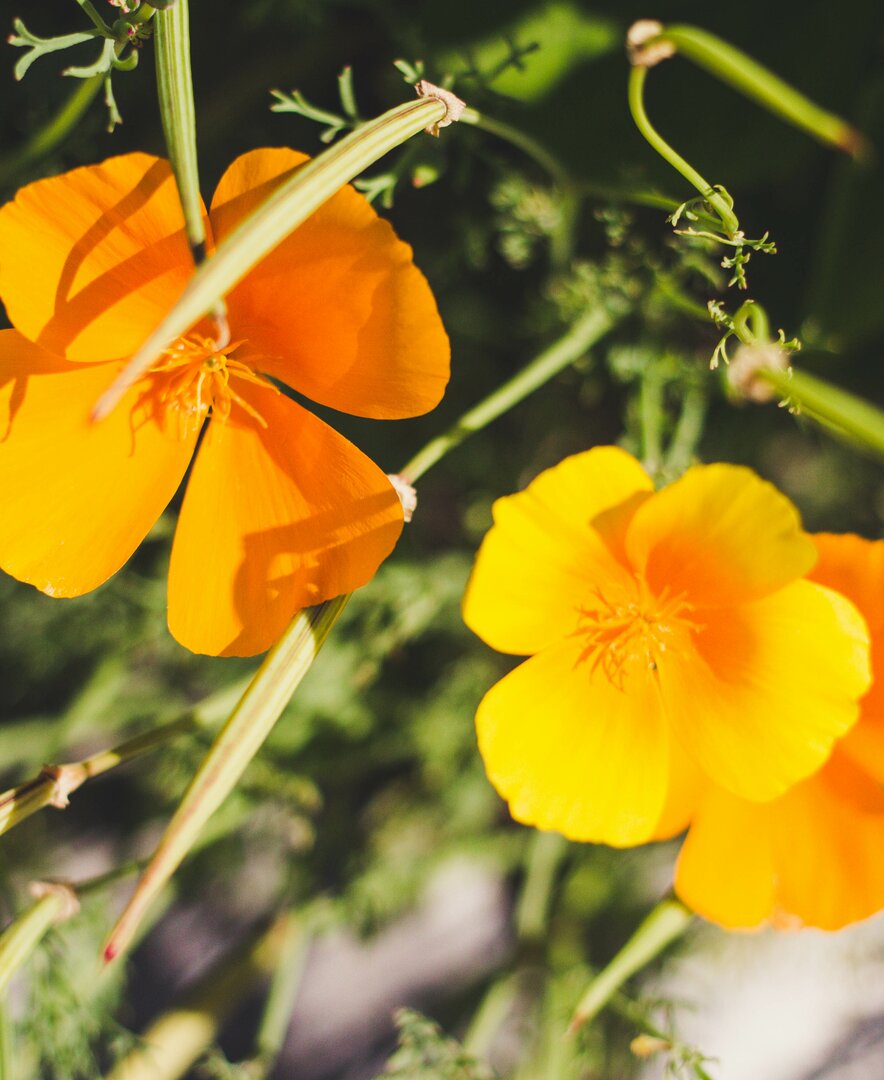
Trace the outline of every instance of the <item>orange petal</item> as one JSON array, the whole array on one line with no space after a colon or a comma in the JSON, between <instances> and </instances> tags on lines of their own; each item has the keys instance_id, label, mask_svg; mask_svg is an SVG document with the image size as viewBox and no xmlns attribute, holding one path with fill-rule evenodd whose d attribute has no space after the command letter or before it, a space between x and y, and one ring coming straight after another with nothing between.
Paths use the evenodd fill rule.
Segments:
<instances>
[{"instance_id":1,"label":"orange petal","mask_svg":"<svg viewBox=\"0 0 884 1080\"><path fill-rule=\"evenodd\" d=\"M653 591L668 590L670 596L682 593L695 605L723 607L759 598L804 575L817 559L812 540L802 531L797 511L788 499L748 469L724 464L693 467L679 480L647 501L634 515L625 542L634 567L645 573Z\"/></svg>"},{"instance_id":2,"label":"orange petal","mask_svg":"<svg viewBox=\"0 0 884 1080\"><path fill-rule=\"evenodd\" d=\"M867 638L864 623L855 608L837 593L802 580L752 604L704 614L704 625L693 634L694 649L669 651L658 666L663 701L678 737L712 780L744 798L763 800L773 798L823 764L835 740L849 729L858 714L857 701L868 685Z\"/></svg>"},{"instance_id":3,"label":"orange petal","mask_svg":"<svg viewBox=\"0 0 884 1080\"><path fill-rule=\"evenodd\" d=\"M74 365L58 359L31 344L16 331L0 331L0 489L4 508L0 517L0 568L52 596L77 596L98 586L123 565L160 515L181 481L195 446L195 437L185 441L167 438L158 425L144 415L138 403L138 388L130 390L116 411L99 424L89 422L90 407L119 371L119 365Z\"/></svg>"},{"instance_id":4,"label":"orange petal","mask_svg":"<svg viewBox=\"0 0 884 1080\"><path fill-rule=\"evenodd\" d=\"M365 198L349 186L340 190L247 275L227 299L234 336L247 338L253 350L261 355L260 368L316 401L348 413L377 418L403 418L425 413L440 401L449 375L449 344L427 281L413 263L411 248L397 238L390 225L379 217ZM308 157L287 149L255 150L238 158L223 176L212 203L211 216L216 239L222 239Z\"/></svg>"},{"instance_id":5,"label":"orange petal","mask_svg":"<svg viewBox=\"0 0 884 1080\"><path fill-rule=\"evenodd\" d=\"M754 927L767 919L784 928L803 925L833 930L872 915L884 907L884 793L838 753L823 770L771 802L762 804L741 800L718 789L702 804L682 851L676 873L676 891L687 904L706 917L727 927Z\"/></svg>"},{"instance_id":6,"label":"orange petal","mask_svg":"<svg viewBox=\"0 0 884 1080\"><path fill-rule=\"evenodd\" d=\"M687 835L676 866L675 891L681 900L699 914L727 928L756 927L772 917L775 907L776 866L768 819L768 804L748 802L715 786L708 794Z\"/></svg>"},{"instance_id":7,"label":"orange petal","mask_svg":"<svg viewBox=\"0 0 884 1080\"><path fill-rule=\"evenodd\" d=\"M176 639L192 651L214 655L252 655L273 645L298 610L357 588L368 581L395 545L404 521L400 502L387 477L351 443L292 401L270 389L232 381L237 393L268 423L265 429L236 404L228 421L211 420L189 482L173 546L169 579L169 626Z\"/></svg>"},{"instance_id":8,"label":"orange petal","mask_svg":"<svg viewBox=\"0 0 884 1080\"><path fill-rule=\"evenodd\" d=\"M486 694L476 715L479 744L489 779L508 804L513 817L524 824L558 832L573 840L601 842L622 847L649 840L660 817L666 791L669 766L668 738L652 673L630 680L627 691L620 689L606 677L602 668L579 662L581 645L568 641L546 650L517 667Z\"/></svg>"},{"instance_id":9,"label":"orange petal","mask_svg":"<svg viewBox=\"0 0 884 1080\"><path fill-rule=\"evenodd\" d=\"M819 560L809 576L814 580L839 592L854 603L867 622L871 636L871 663L874 680L872 687L862 700L860 720L838 746L859 766L884 785L884 541L870 541L854 535L816 534L813 538L819 552Z\"/></svg>"},{"instance_id":10,"label":"orange petal","mask_svg":"<svg viewBox=\"0 0 884 1080\"><path fill-rule=\"evenodd\" d=\"M0 294L12 322L23 335L55 354L77 361L100 361L126 357L136 349L177 300L194 268L183 230L183 219L169 163L143 153L132 153L27 185L0 212Z\"/></svg>"},{"instance_id":11,"label":"orange petal","mask_svg":"<svg viewBox=\"0 0 884 1080\"><path fill-rule=\"evenodd\" d=\"M571 457L539 475L523 492L497 500L494 505L494 525L484 539L464 598L463 615L468 626L496 650L523 655L533 653L571 633L577 624L578 607L592 589L609 581L625 581L627 570L616 561L597 530L590 526L591 520L640 493L652 490L650 479L633 457L616 447L601 447Z\"/></svg>"}]
</instances>

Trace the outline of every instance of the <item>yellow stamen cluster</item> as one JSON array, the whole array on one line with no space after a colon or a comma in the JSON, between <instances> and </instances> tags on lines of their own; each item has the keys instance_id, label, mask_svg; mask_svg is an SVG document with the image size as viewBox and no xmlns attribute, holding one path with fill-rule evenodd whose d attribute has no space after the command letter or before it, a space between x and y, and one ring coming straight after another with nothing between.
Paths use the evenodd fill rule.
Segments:
<instances>
[{"instance_id":1,"label":"yellow stamen cluster","mask_svg":"<svg viewBox=\"0 0 884 1080\"><path fill-rule=\"evenodd\" d=\"M259 358L251 355L244 359L236 359L231 355L247 343L242 340L233 342L221 348L212 340L199 335L181 337L163 353L163 358L151 369L154 403L166 423L172 418L177 424L178 437L185 438L197 431L209 413L222 422L229 418L233 404L237 405L263 427L267 427L266 419L231 386L231 379L239 379L280 392L268 379L255 372L251 364Z\"/></svg>"},{"instance_id":2,"label":"yellow stamen cluster","mask_svg":"<svg viewBox=\"0 0 884 1080\"><path fill-rule=\"evenodd\" d=\"M606 586L605 593L598 589L593 591L594 605L577 607L578 625L573 635L585 637L585 643L577 663L591 661L593 672L601 665L606 676L622 690L625 673L638 667L655 672L663 654L682 647L689 632L699 628L686 617L692 608L683 595L669 596L666 589L659 596L652 593L643 579L637 578L634 587Z\"/></svg>"}]
</instances>

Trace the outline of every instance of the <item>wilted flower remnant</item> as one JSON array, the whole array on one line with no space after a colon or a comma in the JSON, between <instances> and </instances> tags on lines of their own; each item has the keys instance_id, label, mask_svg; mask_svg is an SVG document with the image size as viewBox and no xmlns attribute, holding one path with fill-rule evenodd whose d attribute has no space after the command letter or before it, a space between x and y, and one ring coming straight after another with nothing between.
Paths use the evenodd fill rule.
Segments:
<instances>
[{"instance_id":1,"label":"wilted flower remnant","mask_svg":"<svg viewBox=\"0 0 884 1080\"><path fill-rule=\"evenodd\" d=\"M520 494L497 500L492 528L482 544L464 602L465 620L485 641L501 651L530 657L489 691L476 714L479 743L489 776L517 820L579 840L626 846L670 837L705 819L711 790L760 812L823 767L836 740L846 735L858 717L858 700L869 687L868 636L864 620L849 599L825 586L841 580L807 580L818 553L789 501L748 469L723 464L696 467L658 493L638 463L619 448L602 447L572 457L543 473ZM728 888L739 895L739 872L730 874Z\"/></svg>"},{"instance_id":2,"label":"wilted flower remnant","mask_svg":"<svg viewBox=\"0 0 884 1080\"><path fill-rule=\"evenodd\" d=\"M449 346L430 289L412 261L411 251L353 188L342 189L244 278L228 297L229 341L206 319L173 344L106 421L90 423L92 406L179 297L193 269L169 163L137 152L29 185L0 211L0 296L16 329L0 333L0 480L5 502L0 524L0 568L53 596L77 596L101 584L127 560L168 503L194 459L173 545L169 578L169 626L180 642L198 653L249 655L272 645L297 610L356 588L368 580L396 542L404 517L399 498L385 475L353 445L280 390L280 382L324 405L360 416L391 419L423 414L439 401L448 377ZM307 157L283 148L253 151L237 159L222 177L208 214L213 242L220 241Z\"/></svg>"}]
</instances>

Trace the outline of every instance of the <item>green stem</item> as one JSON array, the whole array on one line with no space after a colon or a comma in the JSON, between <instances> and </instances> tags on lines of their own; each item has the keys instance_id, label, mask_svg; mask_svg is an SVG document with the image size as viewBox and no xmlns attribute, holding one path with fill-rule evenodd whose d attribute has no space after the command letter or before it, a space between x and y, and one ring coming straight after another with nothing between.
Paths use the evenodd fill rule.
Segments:
<instances>
[{"instance_id":1,"label":"green stem","mask_svg":"<svg viewBox=\"0 0 884 1080\"><path fill-rule=\"evenodd\" d=\"M97 404L93 415L97 421L113 410L122 395L156 360L171 341L185 333L263 258L321 205L357 175L392 149L447 116L447 106L439 99L426 97L405 103L364 124L317 157L307 162L285 181L220 243L211 258L198 267L179 300Z\"/></svg>"},{"instance_id":2,"label":"green stem","mask_svg":"<svg viewBox=\"0 0 884 1080\"><path fill-rule=\"evenodd\" d=\"M852 441L870 449L884 458L884 412L870 403L811 374L794 369L790 372L766 369L759 372L759 376L764 379L788 402L798 406L802 414L806 415Z\"/></svg>"},{"instance_id":3,"label":"green stem","mask_svg":"<svg viewBox=\"0 0 884 1080\"><path fill-rule=\"evenodd\" d=\"M0 1001L0 1080L15 1080L14 1065L15 1059L15 1041L13 1027L6 1004Z\"/></svg>"},{"instance_id":4,"label":"green stem","mask_svg":"<svg viewBox=\"0 0 884 1080\"><path fill-rule=\"evenodd\" d=\"M205 257L206 233L199 187L194 99L191 74L188 0L178 0L171 8L156 12L154 19L155 54L159 105L165 140L184 215L187 235L197 263Z\"/></svg>"},{"instance_id":5,"label":"green stem","mask_svg":"<svg viewBox=\"0 0 884 1080\"><path fill-rule=\"evenodd\" d=\"M656 477L661 469L663 452L662 453L663 405L664 381L654 369L645 371L640 384L639 404L642 445L642 465L652 477Z\"/></svg>"},{"instance_id":6,"label":"green stem","mask_svg":"<svg viewBox=\"0 0 884 1080\"><path fill-rule=\"evenodd\" d=\"M83 80L78 80L78 85L51 119L31 135L19 149L5 156L0 165L0 184L4 184L59 146L71 133L101 89L105 75L100 74Z\"/></svg>"},{"instance_id":7,"label":"green stem","mask_svg":"<svg viewBox=\"0 0 884 1080\"><path fill-rule=\"evenodd\" d=\"M486 1057L496 1037L510 1014L519 996L519 976L507 975L493 983L483 998L471 1021L463 1040L463 1048L470 1054L480 1060Z\"/></svg>"},{"instance_id":8,"label":"green stem","mask_svg":"<svg viewBox=\"0 0 884 1080\"><path fill-rule=\"evenodd\" d=\"M651 124L644 106L644 87L648 69L640 65L631 67L628 88L628 99L630 111L639 130L649 144L694 187L719 216L724 232L732 239L739 231L739 222L731 207L722 194L710 185L703 176L669 145Z\"/></svg>"},{"instance_id":9,"label":"green stem","mask_svg":"<svg viewBox=\"0 0 884 1080\"><path fill-rule=\"evenodd\" d=\"M821 141L845 151L855 157L862 157L868 149L864 137L841 118L819 107L790 85L746 54L707 31L688 25L667 26L654 41L668 41L684 56L776 115Z\"/></svg>"},{"instance_id":10,"label":"green stem","mask_svg":"<svg viewBox=\"0 0 884 1080\"><path fill-rule=\"evenodd\" d=\"M539 142L517 128L481 113L475 109L467 107L461 117L461 122L474 126L507 142L520 150L537 163L559 185L564 188L575 187L573 179L565 166Z\"/></svg>"},{"instance_id":11,"label":"green stem","mask_svg":"<svg viewBox=\"0 0 884 1080\"><path fill-rule=\"evenodd\" d=\"M283 1048L296 999L300 991L312 936L308 927L304 926L304 918L292 915L285 925L277 953L276 962L264 1012L256 1040L256 1062L262 1077L270 1075Z\"/></svg>"},{"instance_id":12,"label":"green stem","mask_svg":"<svg viewBox=\"0 0 884 1080\"><path fill-rule=\"evenodd\" d=\"M349 598L343 596L298 614L278 642L267 655L239 703L223 727L188 787L148 867L123 913L108 938L104 954L108 962L128 945L146 911L178 867L196 840L203 826L236 784L267 736L309 668Z\"/></svg>"},{"instance_id":13,"label":"green stem","mask_svg":"<svg viewBox=\"0 0 884 1080\"><path fill-rule=\"evenodd\" d=\"M77 0L78 4L97 29L106 37L112 36L111 28L105 21L90 0Z\"/></svg>"},{"instance_id":14,"label":"green stem","mask_svg":"<svg viewBox=\"0 0 884 1080\"><path fill-rule=\"evenodd\" d=\"M665 899L658 904L612 961L595 977L577 1006L569 1028L569 1033L576 1033L585 1023L594 1018L626 981L656 958L665 948L684 933L693 918L692 913L676 899Z\"/></svg>"},{"instance_id":15,"label":"green stem","mask_svg":"<svg viewBox=\"0 0 884 1080\"><path fill-rule=\"evenodd\" d=\"M521 942L541 942L546 936L549 910L553 887L557 872L568 850L568 842L558 833L537 831L530 839L525 880L516 910L515 922L518 937Z\"/></svg>"},{"instance_id":16,"label":"green stem","mask_svg":"<svg viewBox=\"0 0 884 1080\"><path fill-rule=\"evenodd\" d=\"M667 476L678 477L687 469L695 452L703 431L704 421L708 398L704 387L698 383L686 388L681 407L681 412L665 458L664 472Z\"/></svg>"},{"instance_id":17,"label":"green stem","mask_svg":"<svg viewBox=\"0 0 884 1080\"><path fill-rule=\"evenodd\" d=\"M566 334L531 362L514 377L465 414L443 434L433 439L404 466L401 475L410 483L414 483L447 454L471 435L481 430L554 376L578 360L615 325L616 318L600 308L596 308L577 321Z\"/></svg>"}]
</instances>

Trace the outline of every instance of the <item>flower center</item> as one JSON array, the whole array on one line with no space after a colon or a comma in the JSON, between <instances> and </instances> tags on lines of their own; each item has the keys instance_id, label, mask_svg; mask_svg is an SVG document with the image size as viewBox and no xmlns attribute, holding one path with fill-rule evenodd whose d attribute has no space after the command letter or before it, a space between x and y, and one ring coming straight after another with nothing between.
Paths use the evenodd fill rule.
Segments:
<instances>
[{"instance_id":1,"label":"flower center","mask_svg":"<svg viewBox=\"0 0 884 1080\"><path fill-rule=\"evenodd\" d=\"M232 356L247 343L242 339L220 347L211 339L194 334L177 339L162 355L162 359L151 368L152 383L151 397L164 426L176 425L178 438L186 438L198 430L209 413L222 422L226 422L234 405L240 407L263 427L267 427L267 422L255 408L236 391L233 381L240 380L280 392L271 381L255 372L252 364L261 357L252 355L239 359Z\"/></svg>"},{"instance_id":2,"label":"flower center","mask_svg":"<svg viewBox=\"0 0 884 1080\"><path fill-rule=\"evenodd\" d=\"M578 625L572 635L584 638L584 645L577 663L590 662L594 673L600 666L608 678L622 689L625 673L637 670L656 671L663 655L685 648L689 632L699 628L687 617L693 608L682 594L671 596L665 588L658 596L652 593L643 579L637 579L635 588L614 586L593 590L594 603L578 607Z\"/></svg>"}]
</instances>

